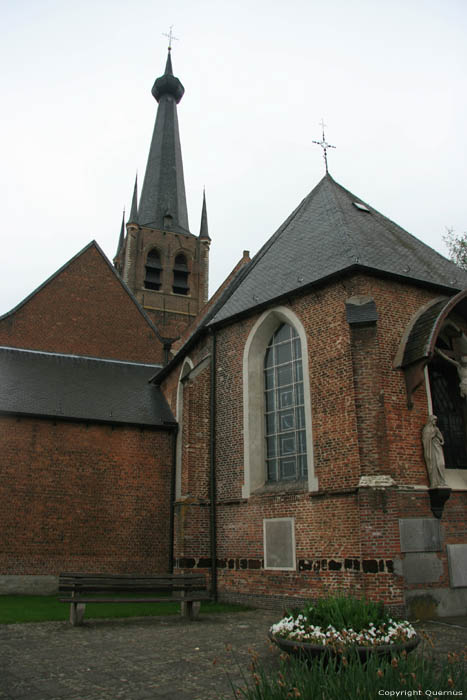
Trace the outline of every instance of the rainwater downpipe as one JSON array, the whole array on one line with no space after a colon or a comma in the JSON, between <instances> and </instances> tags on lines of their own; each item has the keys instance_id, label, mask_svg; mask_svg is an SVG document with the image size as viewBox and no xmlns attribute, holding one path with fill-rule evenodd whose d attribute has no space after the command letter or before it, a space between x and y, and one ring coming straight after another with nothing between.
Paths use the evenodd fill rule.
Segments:
<instances>
[{"instance_id":1,"label":"rainwater downpipe","mask_svg":"<svg viewBox=\"0 0 467 700\"><path fill-rule=\"evenodd\" d=\"M174 566L174 529L175 507L176 493L175 495L176 483L176 471L177 439L179 429L177 424L172 430L172 459L171 472L170 495L169 533L169 572L173 574Z\"/></svg>"},{"instance_id":2,"label":"rainwater downpipe","mask_svg":"<svg viewBox=\"0 0 467 700\"><path fill-rule=\"evenodd\" d=\"M210 502L211 506L210 511L210 534L211 556L211 594L214 600L217 600L217 558L216 535L216 480L215 447L216 413L216 338L215 331L211 330L211 365L210 388Z\"/></svg>"}]
</instances>

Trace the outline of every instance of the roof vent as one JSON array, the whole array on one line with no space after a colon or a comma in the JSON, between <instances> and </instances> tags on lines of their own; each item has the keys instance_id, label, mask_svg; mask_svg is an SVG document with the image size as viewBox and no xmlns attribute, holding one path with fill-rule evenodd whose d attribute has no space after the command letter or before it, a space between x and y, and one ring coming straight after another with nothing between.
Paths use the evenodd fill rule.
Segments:
<instances>
[{"instance_id":1,"label":"roof vent","mask_svg":"<svg viewBox=\"0 0 467 700\"><path fill-rule=\"evenodd\" d=\"M356 208L360 210L365 212L370 213L370 211L367 206L359 202L354 201L353 204Z\"/></svg>"}]
</instances>

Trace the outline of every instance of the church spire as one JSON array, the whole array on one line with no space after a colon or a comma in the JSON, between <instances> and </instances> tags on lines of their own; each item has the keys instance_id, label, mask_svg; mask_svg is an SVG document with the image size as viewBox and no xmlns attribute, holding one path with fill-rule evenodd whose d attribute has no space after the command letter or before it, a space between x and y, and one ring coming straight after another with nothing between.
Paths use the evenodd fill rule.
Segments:
<instances>
[{"instance_id":1,"label":"church spire","mask_svg":"<svg viewBox=\"0 0 467 700\"><path fill-rule=\"evenodd\" d=\"M118 258L123 248L125 235L125 208L123 211L121 227L119 238L118 245L115 257L116 260Z\"/></svg>"},{"instance_id":2,"label":"church spire","mask_svg":"<svg viewBox=\"0 0 467 700\"><path fill-rule=\"evenodd\" d=\"M200 232L199 237L200 239L211 240L209 235L208 228L206 201L205 191L203 188L203 201L201 219Z\"/></svg>"},{"instance_id":3,"label":"church spire","mask_svg":"<svg viewBox=\"0 0 467 700\"><path fill-rule=\"evenodd\" d=\"M138 210L137 199L138 179L136 174L134 187L131 206L130 215L128 223L138 223Z\"/></svg>"},{"instance_id":4,"label":"church spire","mask_svg":"<svg viewBox=\"0 0 467 700\"><path fill-rule=\"evenodd\" d=\"M164 75L156 79L151 92L158 103L157 115L141 194L138 212L138 225L161 230L167 230L189 234L189 229L184 180L182 158L176 105L180 102L184 93L184 88L180 80L173 75L171 53L169 49Z\"/></svg>"}]
</instances>

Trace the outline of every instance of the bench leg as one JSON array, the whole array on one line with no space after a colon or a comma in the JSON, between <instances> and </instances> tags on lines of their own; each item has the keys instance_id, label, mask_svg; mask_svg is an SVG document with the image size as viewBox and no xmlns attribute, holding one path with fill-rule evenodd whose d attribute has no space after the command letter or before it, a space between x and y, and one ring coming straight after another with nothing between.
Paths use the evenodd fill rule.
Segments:
<instances>
[{"instance_id":1,"label":"bench leg","mask_svg":"<svg viewBox=\"0 0 467 700\"><path fill-rule=\"evenodd\" d=\"M201 602L199 601L188 601L186 602L181 602L181 615L188 619L193 620L197 619L200 610Z\"/></svg>"},{"instance_id":2,"label":"bench leg","mask_svg":"<svg viewBox=\"0 0 467 700\"><path fill-rule=\"evenodd\" d=\"M84 617L86 605L85 603L70 603L70 623L74 626L79 626L82 624Z\"/></svg>"}]
</instances>

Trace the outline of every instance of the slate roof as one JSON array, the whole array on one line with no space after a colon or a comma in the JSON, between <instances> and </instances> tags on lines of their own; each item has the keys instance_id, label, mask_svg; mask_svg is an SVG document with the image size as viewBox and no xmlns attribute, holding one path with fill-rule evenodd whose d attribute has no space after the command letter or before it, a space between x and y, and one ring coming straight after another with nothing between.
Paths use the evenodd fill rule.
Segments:
<instances>
[{"instance_id":1,"label":"slate roof","mask_svg":"<svg viewBox=\"0 0 467 700\"><path fill-rule=\"evenodd\" d=\"M153 87L152 93L159 103L138 210L137 221L140 226L147 226L160 230L170 230L190 235L186 199L182 158L177 113L177 105L184 93L184 89L179 79L173 76L171 59L169 54L164 75L157 79ZM172 224L169 228L164 221L166 215L172 216Z\"/></svg>"},{"instance_id":2,"label":"slate roof","mask_svg":"<svg viewBox=\"0 0 467 700\"><path fill-rule=\"evenodd\" d=\"M163 395L157 386L148 383L159 366L42 352L0 346L0 412L47 417L58 419L70 419L166 428L175 424L175 420Z\"/></svg>"},{"instance_id":3,"label":"slate roof","mask_svg":"<svg viewBox=\"0 0 467 700\"><path fill-rule=\"evenodd\" d=\"M241 281L210 322L213 325L307 286L318 283L352 269L365 269L437 287L455 292L467 286L467 273L338 184L330 175L326 174L323 178L256 255Z\"/></svg>"}]
</instances>

